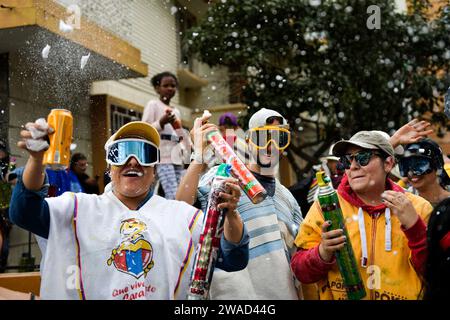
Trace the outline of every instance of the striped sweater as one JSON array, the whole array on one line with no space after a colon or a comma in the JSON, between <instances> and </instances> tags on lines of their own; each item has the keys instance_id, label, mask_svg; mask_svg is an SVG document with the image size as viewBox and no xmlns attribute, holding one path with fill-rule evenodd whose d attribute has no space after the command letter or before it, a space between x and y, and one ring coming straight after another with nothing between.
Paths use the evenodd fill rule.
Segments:
<instances>
[{"instance_id":1,"label":"striped sweater","mask_svg":"<svg viewBox=\"0 0 450 320\"><path fill-rule=\"evenodd\" d=\"M219 269L215 271L210 293L212 299L249 299L253 300L278 299L298 299L295 280L289 265L291 256L295 251L293 242L302 219L300 208L292 195L279 181L275 179L275 191L273 196L269 196L262 202L254 205L243 192L238 205L238 210L245 224L250 236L250 250L248 267L240 271L231 273L224 272ZM201 208L205 211L211 182L218 167L214 167L207 172L200 180L198 191L198 199L201 204Z\"/></svg>"}]
</instances>

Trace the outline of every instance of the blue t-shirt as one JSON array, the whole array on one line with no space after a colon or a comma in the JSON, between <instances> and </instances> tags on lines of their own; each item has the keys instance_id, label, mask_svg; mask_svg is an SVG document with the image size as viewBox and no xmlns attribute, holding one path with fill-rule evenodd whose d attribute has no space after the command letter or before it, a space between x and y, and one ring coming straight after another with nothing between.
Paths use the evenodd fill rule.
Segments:
<instances>
[{"instance_id":1,"label":"blue t-shirt","mask_svg":"<svg viewBox=\"0 0 450 320\"><path fill-rule=\"evenodd\" d=\"M48 196L53 197L61 195L65 192L69 191L74 193L83 192L83 189L76 175L72 171L68 170L54 170L47 168L46 171L49 181L49 189Z\"/></svg>"}]
</instances>

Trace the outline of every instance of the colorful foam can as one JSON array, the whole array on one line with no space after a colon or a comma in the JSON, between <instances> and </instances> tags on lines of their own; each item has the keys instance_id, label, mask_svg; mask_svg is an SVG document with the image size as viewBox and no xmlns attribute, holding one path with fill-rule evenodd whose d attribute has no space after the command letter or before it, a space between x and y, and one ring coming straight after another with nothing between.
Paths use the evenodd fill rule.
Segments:
<instances>
[{"instance_id":1,"label":"colorful foam can","mask_svg":"<svg viewBox=\"0 0 450 320\"><path fill-rule=\"evenodd\" d=\"M63 109L52 109L47 119L47 123L55 130L54 133L49 135L50 143L49 149L45 152L43 161L44 165L49 165L54 170L62 170L68 168L70 161L70 146L72 142L73 130L73 119L72 114L70 111Z\"/></svg>"},{"instance_id":2,"label":"colorful foam can","mask_svg":"<svg viewBox=\"0 0 450 320\"><path fill-rule=\"evenodd\" d=\"M347 240L345 246L335 253L338 267L342 277L344 286L349 300L359 300L366 296L365 286L362 280L351 242L347 230L337 194L333 187L330 185L330 180L323 171L321 171L316 173L319 189L318 199L325 221L331 221L332 223L328 230L343 229Z\"/></svg>"},{"instance_id":3,"label":"colorful foam can","mask_svg":"<svg viewBox=\"0 0 450 320\"><path fill-rule=\"evenodd\" d=\"M213 180L207 207L205 221L198 245L195 261L191 276L191 280L187 298L190 300L207 300L211 283L220 245L220 239L223 232L224 216L224 211L217 208L221 197L220 192L227 192L226 180L230 175L230 166L226 164L221 164L218 169L216 175Z\"/></svg>"},{"instance_id":4,"label":"colorful foam can","mask_svg":"<svg viewBox=\"0 0 450 320\"><path fill-rule=\"evenodd\" d=\"M253 203L256 204L262 202L267 196L267 192L264 188L240 159L218 131L212 131L206 137L225 163L229 164L231 167L231 172L232 176L238 179L240 186Z\"/></svg>"}]
</instances>

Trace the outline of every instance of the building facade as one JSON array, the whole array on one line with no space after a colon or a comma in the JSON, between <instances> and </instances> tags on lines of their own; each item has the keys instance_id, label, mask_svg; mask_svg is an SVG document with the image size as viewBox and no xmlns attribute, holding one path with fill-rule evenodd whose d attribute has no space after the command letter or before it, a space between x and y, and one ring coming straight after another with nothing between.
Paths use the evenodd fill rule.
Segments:
<instances>
[{"instance_id":1,"label":"building facade","mask_svg":"<svg viewBox=\"0 0 450 320\"><path fill-rule=\"evenodd\" d=\"M206 12L207 1L139 0L4 0L0 9L0 138L7 140L18 167L25 165L27 154L16 147L22 125L40 118L46 118L52 108L65 108L72 112L74 120L73 142L76 147L74 152L81 152L87 155L89 164L88 174L99 177L99 184L103 187L103 174L106 168L103 145L112 133L126 122L139 119L148 100L158 98L150 84L150 77L162 71L171 71L179 77L179 91L171 102L181 110L183 126L191 128L194 117L205 109L218 112L234 110L237 114L247 110L240 104L228 105L228 78L226 69L211 69L186 56L182 50L181 37L183 32ZM19 266L24 254L34 256L36 265L40 260L40 253L33 236L29 250L29 233L14 226L11 236L9 266ZM83 56L90 57L82 69L80 62ZM61 27L61 21L72 28L68 31ZM48 56L44 58L42 50L49 46Z\"/></svg>"}]
</instances>

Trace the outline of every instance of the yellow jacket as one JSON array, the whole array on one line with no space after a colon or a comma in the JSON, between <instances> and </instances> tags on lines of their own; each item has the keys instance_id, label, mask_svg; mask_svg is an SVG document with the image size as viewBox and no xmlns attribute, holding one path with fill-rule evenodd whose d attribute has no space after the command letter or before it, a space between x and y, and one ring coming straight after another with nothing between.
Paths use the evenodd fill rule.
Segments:
<instances>
[{"instance_id":1,"label":"yellow jacket","mask_svg":"<svg viewBox=\"0 0 450 320\"><path fill-rule=\"evenodd\" d=\"M367 294L364 299L379 300L408 299L418 299L422 288L420 279L413 267L410 259L411 251L408 245L408 240L402 230L399 220L393 214L391 219L392 231L391 230L392 247L391 251L385 251L385 215L381 214L376 218L372 218L367 212L363 211L368 253L368 262L367 267L362 267L360 262L362 254L361 243L358 221L358 208L347 201L342 196L338 195L346 226ZM317 247L321 241L321 227L324 221L319 202L315 201L304 220L295 241L296 246L302 249L311 249ZM335 300L347 298L337 264L334 264L326 278L318 282L319 293L320 299ZM415 209L422 219L427 222L432 209L431 205L424 199L409 193L405 195L411 200Z\"/></svg>"}]
</instances>

